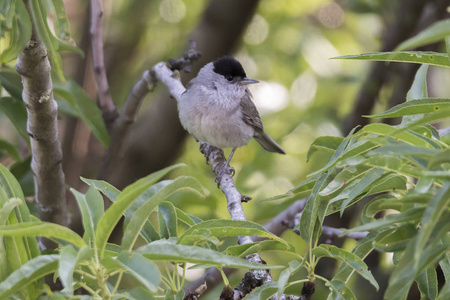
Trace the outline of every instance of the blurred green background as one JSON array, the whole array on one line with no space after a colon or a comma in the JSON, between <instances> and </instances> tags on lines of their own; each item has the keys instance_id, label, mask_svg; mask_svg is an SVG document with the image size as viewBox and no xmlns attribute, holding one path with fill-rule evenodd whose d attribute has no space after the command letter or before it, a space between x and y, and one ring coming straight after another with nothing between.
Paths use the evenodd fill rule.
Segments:
<instances>
[{"instance_id":1,"label":"blurred green background","mask_svg":"<svg viewBox=\"0 0 450 300\"><path fill-rule=\"evenodd\" d=\"M397 67L381 63L376 68L374 63L362 61L345 61L331 58L343 55L392 50L399 43L408 38L438 19L448 18L445 1L403 0L344 0L340 1L318 0L209 1L203 0L115 0L104 2L104 31L105 61L112 97L120 111L133 84L138 81L144 71L160 61L181 57L191 38L197 41L199 50L204 54L203 59L194 65L192 73L180 75L185 83L196 74L199 68L208 62L223 55L230 54L240 60L249 77L262 82L250 87L267 131L287 152L285 156L266 152L254 141L236 151L231 164L236 169L235 182L240 193L254 197L244 208L248 219L260 223L266 222L283 210L296 199L269 202L263 199L284 193L307 178L307 174L325 164L330 157L317 155L307 162L306 155L310 144L320 135L340 136L347 135L350 122L352 128L360 123L349 121L362 114L356 104L365 90L372 90L373 101L361 102L366 114L382 111L393 104L403 102L415 72L414 67ZM202 219L229 218L225 198L214 182L214 176L192 136L187 136L180 127L176 112L175 100L169 97L166 86L160 85L144 99L138 120L132 127L121 164L105 178L120 189L137 179L172 163L183 162L188 167L176 171L173 176L184 174L197 177L208 191L208 195L204 200L187 193L175 195L172 199L175 206ZM74 117L61 114L59 124L64 156L64 169L68 186L81 190L85 188L78 177L97 178L105 151L86 125ZM89 1L64 1L73 40L86 53L84 58L73 52L62 52L64 74L79 84L92 99L96 99L96 87L93 75L89 36ZM431 97L442 97L450 94L450 70L429 67L429 93ZM8 119L0 111L0 137L20 146L23 158L30 154L29 150ZM72 227L81 226L76 204L68 193L72 217ZM286 239L297 246L301 254L305 252L301 238L290 232L285 232ZM287 260L272 252L266 259L275 263ZM6 165L12 164L11 158L3 154L0 162ZM315 299L323 299L325 289L318 288ZM441 45L432 45L432 50L442 51Z\"/></svg>"}]
</instances>

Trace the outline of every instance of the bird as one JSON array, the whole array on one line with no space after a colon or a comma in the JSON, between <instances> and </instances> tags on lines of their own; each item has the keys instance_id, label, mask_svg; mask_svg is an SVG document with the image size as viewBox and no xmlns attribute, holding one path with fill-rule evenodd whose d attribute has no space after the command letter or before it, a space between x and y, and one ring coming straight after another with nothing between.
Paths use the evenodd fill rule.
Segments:
<instances>
[{"instance_id":1,"label":"bird","mask_svg":"<svg viewBox=\"0 0 450 300\"><path fill-rule=\"evenodd\" d=\"M282 154L286 154L285 150L272 139L264 130L262 121L257 109L252 100L252 96L247 85L259 83L259 81L248 78L240 62L231 56L223 56L203 66L196 77L190 81L178 102L178 113L182 126L200 142L205 142L217 148L232 148L231 153L226 163L230 168L230 162L237 148L244 146L253 138L267 151Z\"/></svg>"}]
</instances>

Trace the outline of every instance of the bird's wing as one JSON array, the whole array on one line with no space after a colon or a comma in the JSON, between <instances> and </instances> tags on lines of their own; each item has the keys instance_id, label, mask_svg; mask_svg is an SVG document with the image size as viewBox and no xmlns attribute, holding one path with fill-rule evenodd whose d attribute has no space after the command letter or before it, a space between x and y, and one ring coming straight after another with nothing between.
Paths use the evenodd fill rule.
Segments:
<instances>
[{"instance_id":1,"label":"bird's wing","mask_svg":"<svg viewBox=\"0 0 450 300\"><path fill-rule=\"evenodd\" d=\"M243 118L244 122L251 126L257 131L263 131L263 125L259 114L256 107L251 99L251 95L249 90L247 88L246 93L243 98L242 96L240 105L243 113Z\"/></svg>"}]
</instances>

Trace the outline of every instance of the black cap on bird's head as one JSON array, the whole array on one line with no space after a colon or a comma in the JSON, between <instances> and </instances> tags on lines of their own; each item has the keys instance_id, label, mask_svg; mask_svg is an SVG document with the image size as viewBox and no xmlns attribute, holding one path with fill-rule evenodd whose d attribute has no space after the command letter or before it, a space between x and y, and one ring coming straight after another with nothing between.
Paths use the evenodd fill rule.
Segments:
<instances>
[{"instance_id":1,"label":"black cap on bird's head","mask_svg":"<svg viewBox=\"0 0 450 300\"><path fill-rule=\"evenodd\" d=\"M218 59L213 62L214 68L214 72L218 74L222 75L229 81L237 80L240 84L246 84L257 83L258 81L251 79L247 78L244 70L240 62L229 56L225 56Z\"/></svg>"}]
</instances>

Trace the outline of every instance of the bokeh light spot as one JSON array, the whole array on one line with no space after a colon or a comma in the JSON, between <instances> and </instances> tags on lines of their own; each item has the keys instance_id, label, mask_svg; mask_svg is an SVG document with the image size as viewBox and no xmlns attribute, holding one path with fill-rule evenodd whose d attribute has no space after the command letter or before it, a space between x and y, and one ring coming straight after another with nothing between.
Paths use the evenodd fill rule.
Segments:
<instances>
[{"instance_id":1,"label":"bokeh light spot","mask_svg":"<svg viewBox=\"0 0 450 300\"><path fill-rule=\"evenodd\" d=\"M247 30L244 36L244 41L249 44L259 44L263 42L267 37L269 33L269 24L265 19L265 18L258 14L256 14L253 18L247 29Z\"/></svg>"},{"instance_id":2,"label":"bokeh light spot","mask_svg":"<svg viewBox=\"0 0 450 300\"><path fill-rule=\"evenodd\" d=\"M344 21L345 17L343 9L337 4L337 3L333 2L325 5L320 8L317 15L320 22L325 26L331 28L336 28L340 26Z\"/></svg>"},{"instance_id":3,"label":"bokeh light spot","mask_svg":"<svg viewBox=\"0 0 450 300\"><path fill-rule=\"evenodd\" d=\"M186 13L186 8L184 3L180 0L163 0L160 4L159 8L160 16L166 21L170 23L177 23L179 22L185 17Z\"/></svg>"}]
</instances>

